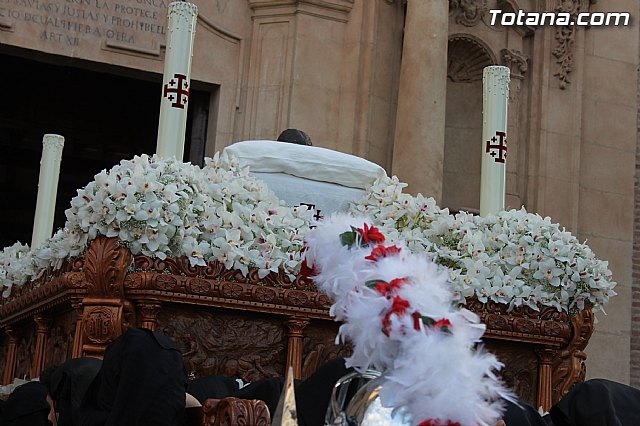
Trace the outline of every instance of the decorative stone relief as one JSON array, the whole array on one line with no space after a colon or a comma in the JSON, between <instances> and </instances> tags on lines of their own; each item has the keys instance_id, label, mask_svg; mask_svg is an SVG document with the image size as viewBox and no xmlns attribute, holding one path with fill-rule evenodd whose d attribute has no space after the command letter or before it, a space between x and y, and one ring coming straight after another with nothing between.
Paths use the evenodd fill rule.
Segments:
<instances>
[{"instance_id":1,"label":"decorative stone relief","mask_svg":"<svg viewBox=\"0 0 640 426\"><path fill-rule=\"evenodd\" d=\"M502 60L504 65L510 68L511 76L518 79L523 79L528 70L528 57L518 50L514 49L502 49L501 52Z\"/></svg>"},{"instance_id":2,"label":"decorative stone relief","mask_svg":"<svg viewBox=\"0 0 640 426\"><path fill-rule=\"evenodd\" d=\"M488 11L487 0L449 0L449 15L454 18L456 23L466 26L474 26L479 23Z\"/></svg>"},{"instance_id":3,"label":"decorative stone relief","mask_svg":"<svg viewBox=\"0 0 640 426\"><path fill-rule=\"evenodd\" d=\"M576 26L556 26L554 39L555 38L556 44L552 52L560 69L553 75L559 79L559 85L561 89L564 89L570 84L569 75L573 70L574 62L574 48L576 32ZM595 0L556 0L556 5L554 9L555 13L569 13L571 16L571 21L575 21L579 13L588 12L591 4L595 3Z\"/></svg>"},{"instance_id":4,"label":"decorative stone relief","mask_svg":"<svg viewBox=\"0 0 640 426\"><path fill-rule=\"evenodd\" d=\"M468 82L481 81L484 68L495 63L487 49L479 42L469 36L461 35L455 35L449 38L448 51L448 78L454 82Z\"/></svg>"}]
</instances>

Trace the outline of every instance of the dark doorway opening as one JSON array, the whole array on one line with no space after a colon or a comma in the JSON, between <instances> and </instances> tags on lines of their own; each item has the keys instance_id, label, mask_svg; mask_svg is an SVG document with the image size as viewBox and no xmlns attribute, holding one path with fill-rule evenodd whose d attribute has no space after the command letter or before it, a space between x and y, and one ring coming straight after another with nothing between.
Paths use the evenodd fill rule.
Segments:
<instances>
[{"instance_id":1,"label":"dark doorway opening","mask_svg":"<svg viewBox=\"0 0 640 426\"><path fill-rule=\"evenodd\" d=\"M109 169L120 161L144 153L153 154L156 148L161 82L161 76L153 76L145 80L92 70L41 62L16 56L0 54L0 79L3 83L0 98L0 221L2 228L0 235L0 248L11 245L17 241L30 244L36 200L43 134L56 133L65 137L55 214L54 230L65 225L64 213L77 190L93 180L94 175L104 169ZM208 109L211 92L193 90L189 109L184 160L201 165L205 150Z\"/></svg>"}]
</instances>

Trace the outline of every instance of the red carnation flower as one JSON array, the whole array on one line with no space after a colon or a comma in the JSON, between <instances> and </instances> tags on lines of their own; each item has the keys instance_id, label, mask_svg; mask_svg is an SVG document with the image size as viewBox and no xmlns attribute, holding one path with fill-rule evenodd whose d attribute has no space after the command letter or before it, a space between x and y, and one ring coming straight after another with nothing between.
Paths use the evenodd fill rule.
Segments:
<instances>
[{"instance_id":1,"label":"red carnation flower","mask_svg":"<svg viewBox=\"0 0 640 426\"><path fill-rule=\"evenodd\" d=\"M446 333L451 333L451 329L453 326L449 320L445 318L442 318L432 324L431 328L439 329L445 332Z\"/></svg>"},{"instance_id":2,"label":"red carnation flower","mask_svg":"<svg viewBox=\"0 0 640 426\"><path fill-rule=\"evenodd\" d=\"M362 238L362 242L365 246L372 243L377 244L383 243L386 239L379 229L374 226L369 227L365 222L364 228L357 228L357 230Z\"/></svg>"},{"instance_id":3,"label":"red carnation flower","mask_svg":"<svg viewBox=\"0 0 640 426\"><path fill-rule=\"evenodd\" d=\"M382 258L400 253L401 249L395 245L387 247L383 245L377 245L372 251L370 255L365 257L365 259L370 260L374 262Z\"/></svg>"},{"instance_id":4,"label":"red carnation flower","mask_svg":"<svg viewBox=\"0 0 640 426\"><path fill-rule=\"evenodd\" d=\"M383 331L388 337L390 329L390 318L392 314L395 314L402 317L410 306L410 302L404 299L399 296L394 296L393 303L391 308L385 315L383 322Z\"/></svg>"},{"instance_id":5,"label":"red carnation flower","mask_svg":"<svg viewBox=\"0 0 640 426\"><path fill-rule=\"evenodd\" d=\"M300 273L300 275L307 279L311 279L314 276L318 275L318 272L315 264L311 267L308 266L306 260L303 260L301 264Z\"/></svg>"},{"instance_id":6,"label":"red carnation flower","mask_svg":"<svg viewBox=\"0 0 640 426\"><path fill-rule=\"evenodd\" d=\"M461 426L460 423L456 422L452 422L451 420L447 420L443 422L438 419L429 419L420 423L418 426Z\"/></svg>"},{"instance_id":7,"label":"red carnation flower","mask_svg":"<svg viewBox=\"0 0 640 426\"><path fill-rule=\"evenodd\" d=\"M408 280L407 278L398 278L388 282L381 280L371 280L366 282L366 286L370 288L374 289L381 294L386 295L389 299L391 293L396 291L400 289Z\"/></svg>"}]
</instances>

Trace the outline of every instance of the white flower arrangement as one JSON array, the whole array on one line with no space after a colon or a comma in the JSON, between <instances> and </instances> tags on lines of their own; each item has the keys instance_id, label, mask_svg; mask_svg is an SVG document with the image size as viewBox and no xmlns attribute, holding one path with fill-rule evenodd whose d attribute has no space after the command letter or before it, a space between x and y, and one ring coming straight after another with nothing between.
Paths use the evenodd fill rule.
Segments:
<instances>
[{"instance_id":1,"label":"white flower arrangement","mask_svg":"<svg viewBox=\"0 0 640 426\"><path fill-rule=\"evenodd\" d=\"M135 253L161 258L187 256L192 265L204 265L213 260L221 261L227 269L237 269L246 275L251 268L258 268L260 278L282 269L292 280L299 271L303 238L309 227L311 211L304 207L286 207L263 182L250 176L248 169L240 167L236 158L216 155L202 168L186 163L143 155L122 162L108 171L103 171L74 197L67 212L67 224L42 246L34 251L19 243L0 251L0 278L7 298L13 285L20 286L37 277L47 268L59 269L63 261L83 254L91 241L99 235L117 237ZM600 308L616 293L607 262L597 259L590 248L546 218L520 210L507 211L484 218L463 212L453 215L446 209L440 209L433 199L402 193L405 184L394 177L376 180L365 196L350 208L351 214L367 214L391 241L404 241L411 252L427 252L436 264L449 268L455 299L461 302L473 295L483 302L492 301L508 304L509 308L549 306L571 311L584 308L586 302Z\"/></svg>"},{"instance_id":2,"label":"white flower arrangement","mask_svg":"<svg viewBox=\"0 0 640 426\"><path fill-rule=\"evenodd\" d=\"M615 293L608 262L597 259L591 249L551 220L528 212L524 209L505 211L484 218L463 212L453 215L446 209L439 209L432 198L425 198L419 194L415 197L401 191L406 185L393 178L378 179L362 200L352 206L352 213L369 215L391 241L404 241L411 252L427 252L438 265L450 268L450 280L457 301L474 296L481 302L492 301L509 305L509 310L523 305L539 311L539 306L552 306L560 310L576 311L584 309L586 301L600 310Z\"/></svg>"},{"instance_id":3,"label":"white flower arrangement","mask_svg":"<svg viewBox=\"0 0 640 426\"><path fill-rule=\"evenodd\" d=\"M64 259L82 255L91 241L99 235L118 237L121 242L129 247L134 255L141 254L159 258L187 256L192 266L203 265L217 259L228 269L238 269L246 276L251 268L257 268L260 278L283 269L293 281L299 270L304 234L309 228L312 213L305 207L286 207L263 182L250 176L247 169L241 169L236 158L216 155L212 159L208 159L204 168L185 163L142 155L122 162L108 171L104 170L72 199L70 208L66 210L67 222L43 247L32 251L25 245L17 244L0 252L0 277L5 288L5 298L10 292L12 285L22 285L30 279L38 277L46 268L59 269Z\"/></svg>"}]
</instances>

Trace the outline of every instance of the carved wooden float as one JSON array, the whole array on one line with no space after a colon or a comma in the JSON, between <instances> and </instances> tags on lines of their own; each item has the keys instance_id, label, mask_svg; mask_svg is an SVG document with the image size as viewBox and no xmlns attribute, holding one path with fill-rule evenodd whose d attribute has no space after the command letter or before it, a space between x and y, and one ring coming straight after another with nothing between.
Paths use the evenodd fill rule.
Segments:
<instances>
[{"instance_id":1,"label":"carved wooden float","mask_svg":"<svg viewBox=\"0 0 640 426\"><path fill-rule=\"evenodd\" d=\"M348 348L333 344L338 326L328 315L330 303L327 297L317 291L312 282L300 276L293 283L283 274L272 274L262 279L253 270L245 277L238 271L229 271L217 262L204 267L191 267L187 259L152 259L146 256L134 256L115 239L101 237L94 240L85 256L64 264L61 270L49 273L21 288L14 288L11 296L0 304L0 324L4 332L0 337L0 365L4 365L3 384L10 383L14 377L37 377L44 367L73 357L102 355L107 344L122 333L127 324L162 331L174 339L183 352L187 368L196 375L220 374L239 377L247 381L284 374L286 365L293 365L295 378L306 378L325 362L348 353ZM505 305L471 300L467 307L480 315L487 327L486 346L497 354L505 364L504 378L525 401L547 409L585 376L585 348L593 330L593 317L589 308L573 316L546 306L538 312L529 308L517 308L508 313Z\"/></svg>"}]
</instances>

